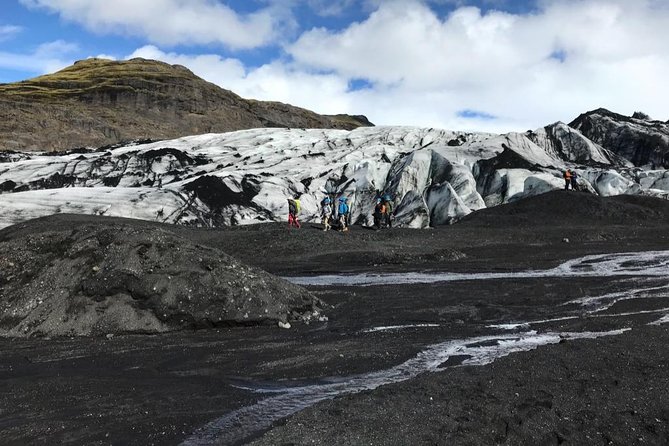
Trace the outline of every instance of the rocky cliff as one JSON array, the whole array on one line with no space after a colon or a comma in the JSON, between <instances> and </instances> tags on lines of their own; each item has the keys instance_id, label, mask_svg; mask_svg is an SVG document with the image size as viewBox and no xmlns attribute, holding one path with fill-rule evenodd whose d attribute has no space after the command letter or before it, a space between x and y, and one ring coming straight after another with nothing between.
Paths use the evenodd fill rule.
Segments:
<instances>
[{"instance_id":1,"label":"rocky cliff","mask_svg":"<svg viewBox=\"0 0 669 446\"><path fill-rule=\"evenodd\" d=\"M581 115L569 125L573 128L578 130L590 140L629 160L636 166L654 168L669 168L669 122L653 120L643 113L636 113L631 117L621 115L601 108Z\"/></svg>"},{"instance_id":2,"label":"rocky cliff","mask_svg":"<svg viewBox=\"0 0 669 446\"><path fill-rule=\"evenodd\" d=\"M13 84L0 84L0 150L29 150L48 151L70 149L77 147L96 147L139 139L159 140L204 133L215 133L262 127L323 128L348 129L372 125L365 117L344 115L328 116L282 103L247 100L230 91L223 89L196 76L186 68L151 60L135 59L120 62L101 59L86 59L56 73Z\"/></svg>"}]
</instances>

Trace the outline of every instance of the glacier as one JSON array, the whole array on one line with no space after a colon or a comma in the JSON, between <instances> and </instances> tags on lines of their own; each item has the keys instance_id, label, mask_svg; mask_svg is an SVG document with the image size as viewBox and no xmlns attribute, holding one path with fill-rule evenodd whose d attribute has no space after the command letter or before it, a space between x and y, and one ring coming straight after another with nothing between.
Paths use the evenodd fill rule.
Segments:
<instances>
[{"instance_id":1,"label":"glacier","mask_svg":"<svg viewBox=\"0 0 669 446\"><path fill-rule=\"evenodd\" d=\"M76 150L66 154L0 152L0 228L54 213L92 214L134 218L176 224L212 227L282 221L288 216L288 197L300 196L302 221L319 221L319 203L325 195L349 197L352 224L371 226L375 198L381 193L393 197L396 227L422 228L452 223L474 211L510 202L564 187L562 173L567 167L579 173L579 189L601 195L638 194L669 198L669 176L665 170L645 170L586 138L583 134L561 122L538 130L502 135L410 127L369 127L352 130L285 129L254 129L221 134L205 134L164 141L136 143L90 150Z\"/></svg>"}]
</instances>

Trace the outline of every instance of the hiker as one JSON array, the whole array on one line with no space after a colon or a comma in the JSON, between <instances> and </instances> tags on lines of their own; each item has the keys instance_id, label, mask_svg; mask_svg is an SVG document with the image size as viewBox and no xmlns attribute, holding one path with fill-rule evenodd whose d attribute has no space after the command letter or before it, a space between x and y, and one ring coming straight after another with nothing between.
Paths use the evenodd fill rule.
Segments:
<instances>
[{"instance_id":1,"label":"hiker","mask_svg":"<svg viewBox=\"0 0 669 446\"><path fill-rule=\"evenodd\" d=\"M573 190L578 190L578 184L577 180L578 176L576 172L577 171L571 171L571 180L570 178L571 188Z\"/></svg>"},{"instance_id":2,"label":"hiker","mask_svg":"<svg viewBox=\"0 0 669 446\"><path fill-rule=\"evenodd\" d=\"M386 194L383 198L383 203L385 207L385 211L384 216L385 220L385 224L388 228L392 228L392 200L390 195Z\"/></svg>"},{"instance_id":3,"label":"hiker","mask_svg":"<svg viewBox=\"0 0 669 446\"><path fill-rule=\"evenodd\" d=\"M347 222L349 211L349 207L347 203L346 204L347 198L343 196L339 198L338 210L337 208L338 218L339 222L341 231L348 231Z\"/></svg>"},{"instance_id":4,"label":"hiker","mask_svg":"<svg viewBox=\"0 0 669 446\"><path fill-rule=\"evenodd\" d=\"M564 190L568 190L571 185L571 180L572 174L570 170L568 168L564 173L563 177L565 181L565 185Z\"/></svg>"},{"instance_id":5,"label":"hiker","mask_svg":"<svg viewBox=\"0 0 669 446\"><path fill-rule=\"evenodd\" d=\"M293 226L299 229L301 226L298 220L298 215L300 211L300 202L298 197L293 198L289 198L288 201L289 208L288 223L289 228Z\"/></svg>"},{"instance_id":6,"label":"hiker","mask_svg":"<svg viewBox=\"0 0 669 446\"><path fill-rule=\"evenodd\" d=\"M381 229L383 223L385 218L386 207L381 198L377 198L373 216L374 218L374 225L377 229Z\"/></svg>"},{"instance_id":7,"label":"hiker","mask_svg":"<svg viewBox=\"0 0 669 446\"><path fill-rule=\"evenodd\" d=\"M331 200L329 197L325 197L321 202L321 213L322 223L324 227L322 231L326 231L331 230L330 219L332 212Z\"/></svg>"}]
</instances>

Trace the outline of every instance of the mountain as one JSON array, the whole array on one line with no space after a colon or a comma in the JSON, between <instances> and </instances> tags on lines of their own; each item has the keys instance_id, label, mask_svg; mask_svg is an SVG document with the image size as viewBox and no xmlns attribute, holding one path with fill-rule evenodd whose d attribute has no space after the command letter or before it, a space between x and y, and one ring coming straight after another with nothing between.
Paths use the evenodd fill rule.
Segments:
<instances>
[{"instance_id":1,"label":"mountain","mask_svg":"<svg viewBox=\"0 0 669 446\"><path fill-rule=\"evenodd\" d=\"M635 166L653 168L669 168L669 122L664 122L651 119L642 113L635 113L631 118L602 108L582 114L568 125L578 130L590 140L631 161Z\"/></svg>"},{"instance_id":2,"label":"mountain","mask_svg":"<svg viewBox=\"0 0 669 446\"><path fill-rule=\"evenodd\" d=\"M78 147L95 147L140 139L161 140L196 134L225 132L250 128L277 127L350 129L372 125L365 117L344 115L328 116L282 103L247 100L198 77L184 67L140 58L127 61L114 61L102 59L86 59L55 73L20 82L0 85L0 150L31 150L48 151L72 149Z\"/></svg>"},{"instance_id":3,"label":"mountain","mask_svg":"<svg viewBox=\"0 0 669 446\"><path fill-rule=\"evenodd\" d=\"M605 197L624 194L669 198L669 172L634 168L630 161L589 140L579 131L558 122L532 132L501 135L409 127L361 127L353 130L301 129L255 129L219 134L207 134L157 142L133 144L55 155L20 153L0 154L0 227L32 218L57 213L98 214L204 227L284 221L288 211L287 197L301 196L303 221L319 221L319 201L325 196L348 196L354 224L371 225L375 200L380 192L392 196L396 226L419 228L452 223L475 211L505 203L509 203L564 187L563 172L568 167L579 174L579 189Z\"/></svg>"}]
</instances>

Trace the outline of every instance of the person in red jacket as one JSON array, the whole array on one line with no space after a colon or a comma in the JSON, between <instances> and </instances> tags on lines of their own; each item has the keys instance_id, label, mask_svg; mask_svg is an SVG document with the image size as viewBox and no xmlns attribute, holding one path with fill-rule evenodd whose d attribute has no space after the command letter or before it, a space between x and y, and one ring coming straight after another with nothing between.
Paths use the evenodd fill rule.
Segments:
<instances>
[{"instance_id":1,"label":"person in red jacket","mask_svg":"<svg viewBox=\"0 0 669 446\"><path fill-rule=\"evenodd\" d=\"M300 203L298 198L292 199L294 198L289 198L288 201L289 208L288 223L289 228L294 226L299 229L301 226L298 220L298 216L300 209Z\"/></svg>"}]
</instances>

